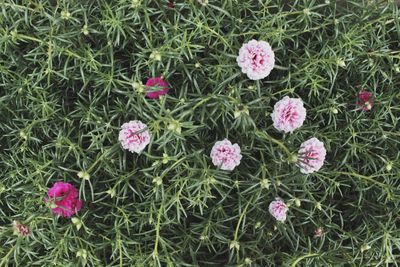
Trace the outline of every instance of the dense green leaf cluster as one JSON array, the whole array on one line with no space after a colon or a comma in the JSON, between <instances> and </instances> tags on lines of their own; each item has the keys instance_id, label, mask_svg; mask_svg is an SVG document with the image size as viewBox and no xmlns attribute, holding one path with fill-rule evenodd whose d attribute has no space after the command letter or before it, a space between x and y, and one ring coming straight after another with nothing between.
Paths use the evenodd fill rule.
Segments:
<instances>
[{"instance_id":1,"label":"dense green leaf cluster","mask_svg":"<svg viewBox=\"0 0 400 267\"><path fill-rule=\"evenodd\" d=\"M347 266L395 266L400 260L400 184L399 180L400 118L400 13L393 1L342 0L210 0L207 6L194 1L174 1L174 8L168 7L168 0L102 0L90 1L68 0L0 0L0 266ZM255 82L247 79L235 62L241 44L253 39L269 41L275 52L277 65L268 78ZM43 201L48 187L58 180L71 182L77 187L85 204L74 220L54 217ZM302 98L307 109L307 117L303 127L291 134L282 135L273 128L270 115L274 104L285 95ZM324 167L314 175L303 175L290 160L290 154L296 153L301 143L313 136L324 142L328 152ZM138 119L149 125L153 136L152 142L140 156L122 150L118 141L119 127L123 122ZM242 164L230 173L213 167L209 155L212 145L225 137L242 146ZM159 101L144 98L142 83L149 77L162 75L172 86L169 95ZM278 223L268 214L268 204L278 196L290 205L286 223ZM375 94L375 105L370 112L357 109L356 95L362 88ZM12 235L11 222L17 219L30 227L32 234L25 238ZM313 238L314 232L320 226L324 232L322 238ZM84 180L76 174L87 172Z\"/></svg>"}]
</instances>

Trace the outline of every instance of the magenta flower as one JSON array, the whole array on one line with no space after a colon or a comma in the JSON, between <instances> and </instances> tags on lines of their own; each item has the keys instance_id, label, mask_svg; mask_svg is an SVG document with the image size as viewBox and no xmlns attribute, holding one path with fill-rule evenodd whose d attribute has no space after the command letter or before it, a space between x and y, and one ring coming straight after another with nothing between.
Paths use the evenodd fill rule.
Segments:
<instances>
[{"instance_id":1,"label":"magenta flower","mask_svg":"<svg viewBox=\"0 0 400 267\"><path fill-rule=\"evenodd\" d=\"M373 95L371 92L365 91L360 91L358 94L357 105L362 109L366 111L367 111L371 110L374 104Z\"/></svg>"},{"instance_id":2,"label":"magenta flower","mask_svg":"<svg viewBox=\"0 0 400 267\"><path fill-rule=\"evenodd\" d=\"M173 9L174 7L174 1L172 0L168 0L167 6L169 7L167 8Z\"/></svg>"},{"instance_id":3,"label":"magenta flower","mask_svg":"<svg viewBox=\"0 0 400 267\"><path fill-rule=\"evenodd\" d=\"M290 98L286 96L275 104L273 113L271 115L273 122L275 128L280 131L284 131L285 133L292 132L296 129L302 126L306 116L306 110L303 106L303 101L298 98Z\"/></svg>"},{"instance_id":4,"label":"magenta flower","mask_svg":"<svg viewBox=\"0 0 400 267\"><path fill-rule=\"evenodd\" d=\"M274 54L268 42L263 41L252 40L247 43L243 44L239 51L239 54L236 60L243 73L247 74L248 78L255 80L263 79L269 75L275 64L275 58Z\"/></svg>"},{"instance_id":5,"label":"magenta flower","mask_svg":"<svg viewBox=\"0 0 400 267\"><path fill-rule=\"evenodd\" d=\"M82 205L82 201L77 197L79 197L77 189L73 185L69 183L61 182L56 182L47 192L48 197L45 198L45 203L50 202L54 208L52 206L52 212L63 217L70 217L76 213L81 209Z\"/></svg>"},{"instance_id":6,"label":"magenta flower","mask_svg":"<svg viewBox=\"0 0 400 267\"><path fill-rule=\"evenodd\" d=\"M286 220L286 214L288 210L288 208L284 201L279 198L276 198L276 200L271 202L269 206L269 213L277 220L283 222Z\"/></svg>"},{"instance_id":7,"label":"magenta flower","mask_svg":"<svg viewBox=\"0 0 400 267\"><path fill-rule=\"evenodd\" d=\"M134 120L127 123L125 123L121 126L121 130L119 133L119 140L123 148L129 150L130 152L141 153L144 149L149 143L151 138L151 135L148 129L148 126L140 121Z\"/></svg>"},{"instance_id":8,"label":"magenta flower","mask_svg":"<svg viewBox=\"0 0 400 267\"><path fill-rule=\"evenodd\" d=\"M149 78L146 83L145 90L147 91L146 96L147 97L153 99L159 99L160 96L163 95L167 94L169 90L168 83L165 81L160 77L156 77L152 78Z\"/></svg>"},{"instance_id":9,"label":"magenta flower","mask_svg":"<svg viewBox=\"0 0 400 267\"><path fill-rule=\"evenodd\" d=\"M300 149L298 153L298 166L300 167L300 171L305 174L309 174L317 171L323 166L326 154L326 150L323 143L316 138L312 138L302 143Z\"/></svg>"},{"instance_id":10,"label":"magenta flower","mask_svg":"<svg viewBox=\"0 0 400 267\"><path fill-rule=\"evenodd\" d=\"M240 161L242 157L241 152L241 150L238 144L233 144L227 139L225 139L221 141L217 141L214 145L211 151L211 155L212 161L214 165L219 167L223 170L228 170L230 171L240 164Z\"/></svg>"}]
</instances>

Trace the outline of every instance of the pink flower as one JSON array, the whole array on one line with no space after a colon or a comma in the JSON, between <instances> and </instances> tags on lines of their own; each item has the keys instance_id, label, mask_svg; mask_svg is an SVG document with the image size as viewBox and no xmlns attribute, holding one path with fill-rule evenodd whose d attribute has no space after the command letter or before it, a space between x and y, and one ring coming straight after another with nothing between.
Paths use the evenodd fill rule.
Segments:
<instances>
[{"instance_id":1,"label":"pink flower","mask_svg":"<svg viewBox=\"0 0 400 267\"><path fill-rule=\"evenodd\" d=\"M239 54L236 60L243 73L246 73L248 77L253 80L257 80L262 79L268 76L274 67L275 62L275 58L274 54L268 42L263 41L252 40L247 43L243 44L239 51Z\"/></svg>"},{"instance_id":2,"label":"pink flower","mask_svg":"<svg viewBox=\"0 0 400 267\"><path fill-rule=\"evenodd\" d=\"M298 153L299 162L298 163L301 172L305 174L309 174L319 170L323 166L326 154L326 150L323 143L316 138L312 138L302 143L300 149Z\"/></svg>"},{"instance_id":3,"label":"pink flower","mask_svg":"<svg viewBox=\"0 0 400 267\"><path fill-rule=\"evenodd\" d=\"M286 214L288 210L288 208L284 201L279 198L276 198L276 200L271 202L269 206L269 213L277 220L283 222L286 220Z\"/></svg>"},{"instance_id":4,"label":"pink flower","mask_svg":"<svg viewBox=\"0 0 400 267\"><path fill-rule=\"evenodd\" d=\"M229 140L225 139L221 141L217 141L214 145L211 151L211 155L212 161L215 166L219 166L222 170L232 170L241 163L240 162L240 161L242 157L241 152L241 150L238 144L232 144Z\"/></svg>"},{"instance_id":5,"label":"pink flower","mask_svg":"<svg viewBox=\"0 0 400 267\"><path fill-rule=\"evenodd\" d=\"M76 188L72 184L63 182L56 182L47 192L48 197L45 198L45 202L51 202L54 208L52 206L52 212L63 217L70 217L81 209L82 205L82 201L78 197L78 192Z\"/></svg>"},{"instance_id":6,"label":"pink flower","mask_svg":"<svg viewBox=\"0 0 400 267\"><path fill-rule=\"evenodd\" d=\"M130 152L141 153L144 149L150 142L151 135L148 129L147 125L138 120L134 120L127 123L125 123L121 126L121 130L119 133L119 140L121 144L124 149L128 149Z\"/></svg>"},{"instance_id":7,"label":"pink flower","mask_svg":"<svg viewBox=\"0 0 400 267\"><path fill-rule=\"evenodd\" d=\"M371 110L374 104L373 95L371 92L365 91L360 91L358 94L357 105L364 110L367 111Z\"/></svg>"},{"instance_id":8,"label":"pink flower","mask_svg":"<svg viewBox=\"0 0 400 267\"><path fill-rule=\"evenodd\" d=\"M319 227L320 228L315 229L314 234L314 238L318 238L322 237L324 233L323 229Z\"/></svg>"},{"instance_id":9,"label":"pink flower","mask_svg":"<svg viewBox=\"0 0 400 267\"><path fill-rule=\"evenodd\" d=\"M290 98L286 96L275 104L273 113L271 115L274 124L273 124L276 129L280 131L288 132L292 132L296 129L302 126L306 116L306 110L303 106L303 101L298 98Z\"/></svg>"},{"instance_id":10,"label":"pink flower","mask_svg":"<svg viewBox=\"0 0 400 267\"><path fill-rule=\"evenodd\" d=\"M25 225L19 222L14 220L12 224L13 228L13 234L15 235L22 236L26 236L30 235L30 231L28 227Z\"/></svg>"},{"instance_id":11,"label":"pink flower","mask_svg":"<svg viewBox=\"0 0 400 267\"><path fill-rule=\"evenodd\" d=\"M174 7L174 1L172 0L168 0L167 6L169 7L167 8L173 9Z\"/></svg>"},{"instance_id":12,"label":"pink flower","mask_svg":"<svg viewBox=\"0 0 400 267\"><path fill-rule=\"evenodd\" d=\"M145 90L147 91L146 96L147 97L153 99L158 99L160 95L164 95L168 93L169 90L168 83L165 81L160 77L156 77L152 78L149 78L146 83Z\"/></svg>"}]
</instances>

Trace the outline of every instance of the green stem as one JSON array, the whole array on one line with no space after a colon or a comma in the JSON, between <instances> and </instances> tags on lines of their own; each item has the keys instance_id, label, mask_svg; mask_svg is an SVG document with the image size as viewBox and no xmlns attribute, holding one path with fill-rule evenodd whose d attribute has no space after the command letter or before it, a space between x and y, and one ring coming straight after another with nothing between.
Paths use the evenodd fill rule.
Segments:
<instances>
[{"instance_id":1,"label":"green stem","mask_svg":"<svg viewBox=\"0 0 400 267\"><path fill-rule=\"evenodd\" d=\"M234 236L234 241L237 241L238 232L240 227L241 222L243 219L243 218L247 211L248 206L249 208L250 202L248 202L239 218L235 231Z\"/></svg>"},{"instance_id":2,"label":"green stem","mask_svg":"<svg viewBox=\"0 0 400 267\"><path fill-rule=\"evenodd\" d=\"M234 235L234 239L233 242L237 242L239 229L242 221L247 211L247 209L249 206L251 202L249 201L245 207L245 208L241 214L239 218L238 223L237 223ZM238 251L236 255L237 257L237 262L238 264L240 260L239 253Z\"/></svg>"},{"instance_id":3,"label":"green stem","mask_svg":"<svg viewBox=\"0 0 400 267\"><path fill-rule=\"evenodd\" d=\"M160 227L161 215L163 208L163 204L161 204L159 209L158 212L157 220L156 231L156 238L154 248L153 255L155 258L158 254L158 245L160 237Z\"/></svg>"},{"instance_id":4,"label":"green stem","mask_svg":"<svg viewBox=\"0 0 400 267\"><path fill-rule=\"evenodd\" d=\"M295 267L300 261L306 258L315 257L313 256L317 256L320 254L316 253L311 253L313 254L307 254L300 257L294 261L291 265L291 267Z\"/></svg>"},{"instance_id":5,"label":"green stem","mask_svg":"<svg viewBox=\"0 0 400 267\"><path fill-rule=\"evenodd\" d=\"M122 253L121 242L120 236L118 233L118 245L119 253L120 267L124 266L123 265Z\"/></svg>"},{"instance_id":6,"label":"green stem","mask_svg":"<svg viewBox=\"0 0 400 267\"><path fill-rule=\"evenodd\" d=\"M8 259L15 249L16 247L16 245L14 245L7 254L3 257L1 262L0 263L0 267L5 266L9 266L5 264L8 263Z\"/></svg>"},{"instance_id":7,"label":"green stem","mask_svg":"<svg viewBox=\"0 0 400 267\"><path fill-rule=\"evenodd\" d=\"M87 170L87 171L85 172L90 173L93 168L106 156L118 145L115 145L111 147L98 157Z\"/></svg>"},{"instance_id":8,"label":"green stem","mask_svg":"<svg viewBox=\"0 0 400 267\"><path fill-rule=\"evenodd\" d=\"M41 44L42 44L45 42L37 38L21 34L17 34L17 37L20 39L25 40L29 40L37 42Z\"/></svg>"},{"instance_id":9,"label":"green stem","mask_svg":"<svg viewBox=\"0 0 400 267\"><path fill-rule=\"evenodd\" d=\"M376 184L387 190L388 189L388 185L385 184L375 180L371 177L362 175L356 173L348 172L336 172L334 173L344 175L356 177L362 180L366 180Z\"/></svg>"},{"instance_id":10,"label":"green stem","mask_svg":"<svg viewBox=\"0 0 400 267\"><path fill-rule=\"evenodd\" d=\"M258 131L255 133L260 137L264 138L264 139L272 142L279 146L285 152L289 158L289 160L292 156L292 154L286 146L281 142L275 139L264 132Z\"/></svg>"}]
</instances>

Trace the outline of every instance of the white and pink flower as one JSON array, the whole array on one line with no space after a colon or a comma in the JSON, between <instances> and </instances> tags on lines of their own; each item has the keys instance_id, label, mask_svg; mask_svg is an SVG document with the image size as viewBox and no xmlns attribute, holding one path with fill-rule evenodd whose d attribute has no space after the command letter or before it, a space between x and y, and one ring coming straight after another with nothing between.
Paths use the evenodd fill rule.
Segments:
<instances>
[{"instance_id":1,"label":"white and pink flower","mask_svg":"<svg viewBox=\"0 0 400 267\"><path fill-rule=\"evenodd\" d=\"M123 148L129 150L130 152L141 153L144 149L149 143L151 138L151 135L147 125L138 120L134 120L127 123L125 123L121 126L121 130L119 134L119 140Z\"/></svg>"},{"instance_id":2,"label":"white and pink flower","mask_svg":"<svg viewBox=\"0 0 400 267\"><path fill-rule=\"evenodd\" d=\"M273 121L273 125L277 130L285 132L285 133L292 132L296 129L300 128L303 124L306 117L306 110L303 105L303 101L298 98L290 98L286 96L275 104L273 113L271 115Z\"/></svg>"},{"instance_id":3,"label":"white and pink flower","mask_svg":"<svg viewBox=\"0 0 400 267\"><path fill-rule=\"evenodd\" d=\"M278 198L277 198L269 204L269 213L277 220L281 222L284 222L286 219L286 214L288 210L288 207L282 199Z\"/></svg>"},{"instance_id":4,"label":"white and pink flower","mask_svg":"<svg viewBox=\"0 0 400 267\"><path fill-rule=\"evenodd\" d=\"M252 40L247 43L243 44L239 51L239 54L236 60L243 73L247 74L248 78L255 80L263 79L269 75L275 64L275 55L268 42L262 41Z\"/></svg>"},{"instance_id":5,"label":"white and pink flower","mask_svg":"<svg viewBox=\"0 0 400 267\"><path fill-rule=\"evenodd\" d=\"M211 155L212 161L214 165L219 167L223 170L228 170L230 171L240 164L240 161L242 157L241 152L241 150L238 144L233 144L227 139L225 139L221 141L217 141L214 145L211 151Z\"/></svg>"},{"instance_id":6,"label":"white and pink flower","mask_svg":"<svg viewBox=\"0 0 400 267\"><path fill-rule=\"evenodd\" d=\"M326 150L323 143L316 138L312 138L302 143L300 149L298 153L298 163L301 172L305 174L309 174L317 171L323 166L326 154Z\"/></svg>"}]
</instances>

